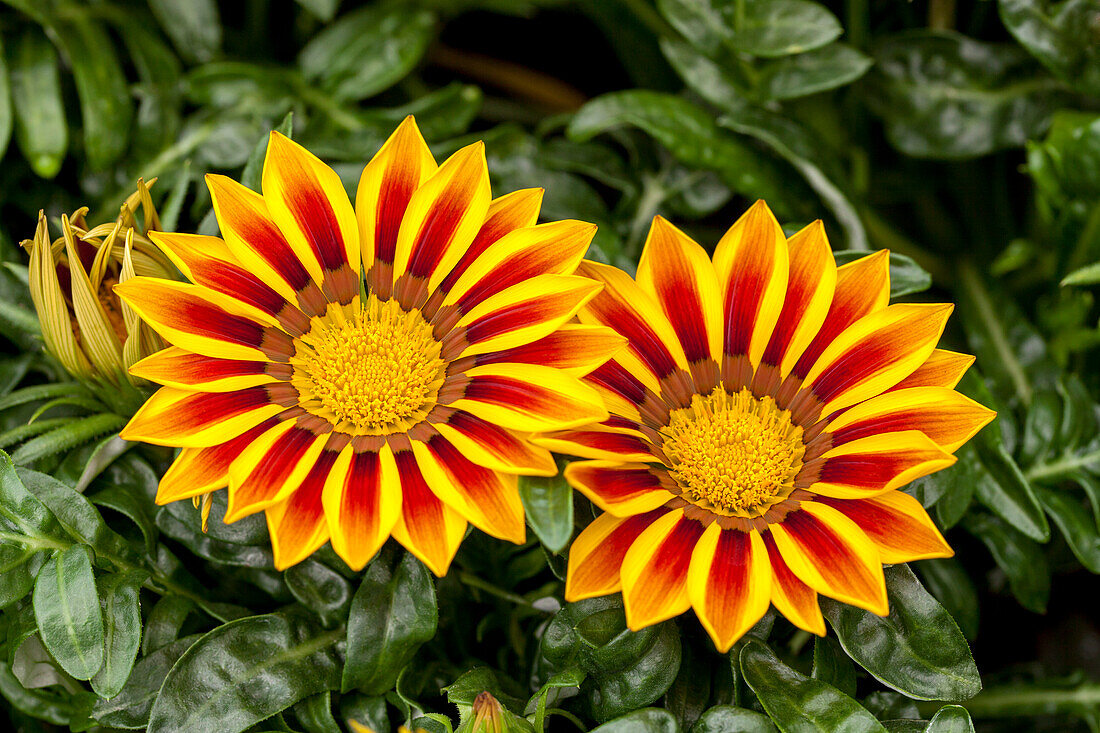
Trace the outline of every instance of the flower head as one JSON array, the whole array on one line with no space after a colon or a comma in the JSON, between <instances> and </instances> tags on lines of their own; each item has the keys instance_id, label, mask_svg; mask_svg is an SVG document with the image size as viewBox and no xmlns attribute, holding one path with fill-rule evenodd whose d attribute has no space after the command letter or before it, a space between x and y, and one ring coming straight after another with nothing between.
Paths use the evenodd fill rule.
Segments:
<instances>
[{"instance_id":1,"label":"flower head","mask_svg":"<svg viewBox=\"0 0 1100 733\"><path fill-rule=\"evenodd\" d=\"M694 609L719 649L726 650L774 604L794 624L813 633L825 633L818 593L885 615L887 602L882 565L953 554L918 501L898 489L914 479L953 464L955 451L995 415L953 389L974 358L935 348L952 307L938 304L889 304L888 255L881 251L837 268L820 221L787 239L766 205L759 201L721 238L712 260L699 245L659 216L653 223L635 281L618 269L585 261L577 271L606 285L579 313L580 323L609 326L628 338L628 346L584 378L606 398L610 419L535 439L546 448L590 459L569 464L566 479L604 511L574 542L569 557L566 597L571 601L622 591L629 626L635 630Z\"/></svg>"},{"instance_id":2,"label":"flower head","mask_svg":"<svg viewBox=\"0 0 1100 733\"><path fill-rule=\"evenodd\" d=\"M161 226L149 193L149 185L139 179L136 192L126 199L117 220L90 228L86 220L87 206L61 217L61 237L51 238L44 212L40 212L35 238L21 242L30 255L29 284L46 348L68 373L88 386L115 409L133 414L145 397L136 387L149 384L126 371L137 361L165 346L160 339L113 291L113 287L138 275L171 278L175 269L149 240L149 235ZM141 221L136 216L140 207Z\"/></svg>"},{"instance_id":3,"label":"flower head","mask_svg":"<svg viewBox=\"0 0 1100 733\"><path fill-rule=\"evenodd\" d=\"M116 288L126 302L173 346L134 365L133 373L163 385L121 434L124 438L184 448L159 486L158 503L188 498L228 486L227 522L265 510L278 568L297 563L327 541L352 568L362 568L391 534L437 574L445 573L469 523L497 537L521 543L526 531L517 476L555 474L551 453L528 442L530 432L568 428L608 417L598 393L579 379L622 345L623 339L607 328L567 323L603 286L575 274L595 227L571 220L536 225L542 190L522 190L492 200L482 143L461 149L438 167L411 117L406 119L366 167L353 207L336 172L286 137L272 133L258 194L223 176L207 176L223 238L161 233L153 238L192 283L139 277Z\"/></svg>"}]
</instances>

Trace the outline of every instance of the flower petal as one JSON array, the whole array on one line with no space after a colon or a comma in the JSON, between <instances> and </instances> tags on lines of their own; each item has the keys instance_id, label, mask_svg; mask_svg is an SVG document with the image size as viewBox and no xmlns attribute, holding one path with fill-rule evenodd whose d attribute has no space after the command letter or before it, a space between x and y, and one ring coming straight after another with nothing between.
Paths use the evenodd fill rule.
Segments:
<instances>
[{"instance_id":1,"label":"flower petal","mask_svg":"<svg viewBox=\"0 0 1100 733\"><path fill-rule=\"evenodd\" d=\"M488 534L518 544L525 540L526 530L523 507L518 493L517 476L510 474L504 474L477 465L468 460L448 441L436 436L427 443L412 441L413 452L424 478L434 494L472 524Z\"/></svg>"},{"instance_id":2,"label":"flower petal","mask_svg":"<svg viewBox=\"0 0 1100 733\"><path fill-rule=\"evenodd\" d=\"M268 374L267 369L274 366L272 362L218 359L190 353L177 347L169 347L149 356L130 367L130 374L164 385L187 391L230 392L277 381L277 377Z\"/></svg>"},{"instance_id":3,"label":"flower petal","mask_svg":"<svg viewBox=\"0 0 1100 733\"><path fill-rule=\"evenodd\" d=\"M389 536L401 513L402 498L400 482L393 453L387 443L377 452L356 450L350 442L340 452L325 483L322 497L333 549L354 571L361 570L377 553Z\"/></svg>"},{"instance_id":4,"label":"flower petal","mask_svg":"<svg viewBox=\"0 0 1100 733\"><path fill-rule=\"evenodd\" d=\"M604 283L604 289L579 312L578 318L583 323L610 327L626 338L628 343L616 356L616 360L655 393L660 394L660 379L679 369L687 370L689 366L675 331L653 298L643 290L621 269L585 260L577 269L577 274Z\"/></svg>"},{"instance_id":5,"label":"flower petal","mask_svg":"<svg viewBox=\"0 0 1100 733\"><path fill-rule=\"evenodd\" d=\"M470 380L466 386L464 396L452 403L451 407L464 410L488 422L523 432L541 432L568 428L605 420L609 416L599 396L592 387L561 371L540 365L490 364L467 369L466 374Z\"/></svg>"},{"instance_id":6,"label":"flower petal","mask_svg":"<svg viewBox=\"0 0 1100 733\"><path fill-rule=\"evenodd\" d=\"M327 450L322 452L300 485L287 500L266 509L265 514L273 551L275 570L283 570L306 559L329 540L329 532L322 500L322 493L326 480L338 454L334 451Z\"/></svg>"},{"instance_id":7,"label":"flower petal","mask_svg":"<svg viewBox=\"0 0 1100 733\"><path fill-rule=\"evenodd\" d=\"M856 439L830 449L820 457L822 462L817 481L808 487L810 491L826 496L844 499L866 498L898 488L920 477L953 465L957 459L949 454L923 433L914 429L891 433L884 433Z\"/></svg>"},{"instance_id":8,"label":"flower petal","mask_svg":"<svg viewBox=\"0 0 1100 733\"><path fill-rule=\"evenodd\" d=\"M557 475L557 466L549 452L503 428L480 419L462 411L456 411L444 422L437 423L433 426L460 453L476 464L488 469L521 475L552 476Z\"/></svg>"},{"instance_id":9,"label":"flower petal","mask_svg":"<svg viewBox=\"0 0 1100 733\"><path fill-rule=\"evenodd\" d=\"M630 464L615 460L588 460L572 462L566 468L564 474L569 483L603 510L617 516L631 516L647 512L662 506L673 498L673 494L666 489L659 476L647 464Z\"/></svg>"},{"instance_id":10,"label":"flower petal","mask_svg":"<svg viewBox=\"0 0 1100 733\"><path fill-rule=\"evenodd\" d=\"M603 287L598 283L583 277L555 275L540 275L510 287L483 301L470 311L456 324L456 328L465 330L451 332L462 335L466 345L460 356L470 356L512 348L533 342L552 333L575 315Z\"/></svg>"},{"instance_id":11,"label":"flower petal","mask_svg":"<svg viewBox=\"0 0 1100 733\"><path fill-rule=\"evenodd\" d=\"M276 424L276 418L270 418L238 436L223 443L203 448L183 448L177 457L160 480L155 501L159 505L190 498L227 487L229 482L228 470L231 464L249 444Z\"/></svg>"},{"instance_id":12,"label":"flower petal","mask_svg":"<svg viewBox=\"0 0 1100 733\"><path fill-rule=\"evenodd\" d=\"M620 573L623 560L631 546L642 532L656 519L664 515L664 511L653 511L645 514L622 518L606 513L602 514L586 527L570 546L566 579L565 600L570 603L617 592L621 589Z\"/></svg>"},{"instance_id":13,"label":"flower petal","mask_svg":"<svg viewBox=\"0 0 1100 733\"><path fill-rule=\"evenodd\" d=\"M435 161L411 114L398 127L364 169L357 190L355 205L362 245L363 270L368 274L368 286L381 298L389 297L393 281L392 269L400 226L413 194L437 169Z\"/></svg>"},{"instance_id":14,"label":"flower petal","mask_svg":"<svg viewBox=\"0 0 1100 733\"><path fill-rule=\"evenodd\" d=\"M929 558L949 557L954 554L925 510L915 498L901 491L892 491L868 499L844 500L821 497L816 500L839 511L859 526L878 549L883 563L894 564Z\"/></svg>"},{"instance_id":15,"label":"flower petal","mask_svg":"<svg viewBox=\"0 0 1100 733\"><path fill-rule=\"evenodd\" d=\"M492 245L511 232L536 225L544 193L542 188L520 189L502 196L490 202L486 218L473 242L452 270L446 276L440 284L439 289L446 293L452 290L460 277L475 263L483 263L482 254Z\"/></svg>"},{"instance_id":16,"label":"flower petal","mask_svg":"<svg viewBox=\"0 0 1100 733\"><path fill-rule=\"evenodd\" d=\"M954 390L941 387L915 387L886 392L850 408L831 419L827 431L832 435L832 445L836 446L857 439L877 434L917 429L928 436L946 452L953 453L994 418L996 413Z\"/></svg>"},{"instance_id":17,"label":"flower petal","mask_svg":"<svg viewBox=\"0 0 1100 733\"><path fill-rule=\"evenodd\" d=\"M213 357L231 359L285 361L295 351L290 335L271 325L275 321L257 322L246 309L235 306L233 299L203 287L186 283L142 277L136 277L114 287L115 291L140 317L169 342L191 352Z\"/></svg>"},{"instance_id":18,"label":"flower petal","mask_svg":"<svg viewBox=\"0 0 1100 733\"><path fill-rule=\"evenodd\" d=\"M820 415L825 416L879 394L898 383L927 360L940 337L953 306L945 304L896 304L866 316L843 332L827 347L806 377L803 387L808 388L824 403Z\"/></svg>"},{"instance_id":19,"label":"flower petal","mask_svg":"<svg viewBox=\"0 0 1100 733\"><path fill-rule=\"evenodd\" d=\"M825 622L820 609L817 592L805 584L790 570L779 551L770 532L762 537L768 552L768 558L772 568L771 599L777 610L796 626L811 633L822 636L826 634Z\"/></svg>"},{"instance_id":20,"label":"flower petal","mask_svg":"<svg viewBox=\"0 0 1100 733\"><path fill-rule=\"evenodd\" d=\"M925 362L906 378L890 389L893 390L906 389L915 387L932 386L953 389L958 383L975 360L974 356L936 348Z\"/></svg>"},{"instance_id":21,"label":"flower petal","mask_svg":"<svg viewBox=\"0 0 1100 733\"><path fill-rule=\"evenodd\" d=\"M780 378L785 378L791 371L803 353L818 333L824 322L834 295L837 281L837 267L821 221L817 220L800 231L788 240L789 277L787 291L781 312L762 359L764 363L780 366Z\"/></svg>"},{"instance_id":22,"label":"flower petal","mask_svg":"<svg viewBox=\"0 0 1100 733\"><path fill-rule=\"evenodd\" d=\"M724 353L727 358L747 355L752 367L757 366L769 341L783 305L788 279L788 255L786 237L771 211L763 201L757 201L726 233L717 245L714 256L714 265L722 291L724 334Z\"/></svg>"},{"instance_id":23,"label":"flower petal","mask_svg":"<svg viewBox=\"0 0 1100 733\"><path fill-rule=\"evenodd\" d=\"M772 571L768 559L767 551L759 534L754 531L724 530L714 521L704 532L694 549L688 572L687 587L691 604L719 652L724 653L762 617L770 605Z\"/></svg>"},{"instance_id":24,"label":"flower petal","mask_svg":"<svg viewBox=\"0 0 1100 733\"><path fill-rule=\"evenodd\" d=\"M437 497L428 486L412 451L399 451L395 455L402 491L401 515L392 530L392 536L439 577L444 577L467 530L467 522L462 516Z\"/></svg>"},{"instance_id":25,"label":"flower petal","mask_svg":"<svg viewBox=\"0 0 1100 733\"><path fill-rule=\"evenodd\" d=\"M452 155L411 197L399 229L394 258L394 282L407 272L411 277L426 279L428 291L434 290L457 263L476 236L486 217L491 196L483 143L478 142L461 149Z\"/></svg>"},{"instance_id":26,"label":"flower petal","mask_svg":"<svg viewBox=\"0 0 1100 733\"><path fill-rule=\"evenodd\" d=\"M889 276L889 251L881 250L837 268L835 289L826 317L810 344L801 355L792 371L796 376L803 377L809 372L825 349L846 329L864 316L887 307L890 293Z\"/></svg>"},{"instance_id":27,"label":"flower petal","mask_svg":"<svg viewBox=\"0 0 1100 733\"><path fill-rule=\"evenodd\" d=\"M329 298L343 304L349 304L359 293L360 251L358 227L355 213L340 178L333 170L304 148L278 132L273 131L270 136L262 174L263 195L272 219L300 260Z\"/></svg>"},{"instance_id":28,"label":"flower petal","mask_svg":"<svg viewBox=\"0 0 1100 733\"><path fill-rule=\"evenodd\" d=\"M284 410L284 406L272 402L265 387L261 386L230 393L197 393L162 387L140 408L120 434L123 439L176 447L210 447L232 439Z\"/></svg>"},{"instance_id":29,"label":"flower petal","mask_svg":"<svg viewBox=\"0 0 1100 733\"><path fill-rule=\"evenodd\" d=\"M666 513L647 527L633 543L623 559L621 571L622 591L627 624L630 629L636 631L681 614L690 607L687 585L687 575L693 551L703 532L703 527L698 521L683 518L683 509Z\"/></svg>"},{"instance_id":30,"label":"flower petal","mask_svg":"<svg viewBox=\"0 0 1100 733\"><path fill-rule=\"evenodd\" d=\"M570 275L576 270L596 230L595 225L571 220L562 220L514 230L506 234L486 248L455 282L444 300L444 305L456 305L465 314L496 294L540 275Z\"/></svg>"},{"instance_id":31,"label":"flower petal","mask_svg":"<svg viewBox=\"0 0 1100 733\"><path fill-rule=\"evenodd\" d=\"M803 502L801 510L789 513L782 523L770 525L771 533L786 565L801 580L818 592L882 616L888 614L888 602L881 560L877 549L857 525L834 508L815 502Z\"/></svg>"},{"instance_id":32,"label":"flower petal","mask_svg":"<svg viewBox=\"0 0 1100 733\"><path fill-rule=\"evenodd\" d=\"M691 365L697 388L701 392L709 391L717 382L717 370L707 374L704 365L720 358L722 347L721 299L717 274L705 250L689 237L662 217L656 216L653 222L641 256L637 274L637 285L652 297L677 334L687 360Z\"/></svg>"},{"instance_id":33,"label":"flower petal","mask_svg":"<svg viewBox=\"0 0 1100 733\"><path fill-rule=\"evenodd\" d=\"M271 218L266 201L261 195L223 175L207 174L206 181L211 194L214 209L226 246L245 270L252 273L290 302L297 302L304 313L313 317L325 313L327 301L309 272Z\"/></svg>"},{"instance_id":34,"label":"flower petal","mask_svg":"<svg viewBox=\"0 0 1100 733\"><path fill-rule=\"evenodd\" d=\"M225 522L230 523L284 501L297 489L316 463L328 438L299 426L297 420L286 420L277 424L250 443L230 466L229 473L230 480Z\"/></svg>"},{"instance_id":35,"label":"flower petal","mask_svg":"<svg viewBox=\"0 0 1100 733\"><path fill-rule=\"evenodd\" d=\"M655 453L655 446L636 431L605 427L597 425L573 430L559 431L540 435L532 439L536 444L558 453L592 459L616 461L620 463L636 462L647 463L661 460Z\"/></svg>"},{"instance_id":36,"label":"flower petal","mask_svg":"<svg viewBox=\"0 0 1100 733\"><path fill-rule=\"evenodd\" d=\"M505 363L517 363L536 364L561 369L575 376L583 376L601 365L617 353L626 344L626 339L609 328L572 323L566 323L550 334L536 341L506 349L478 355L475 364Z\"/></svg>"}]
</instances>

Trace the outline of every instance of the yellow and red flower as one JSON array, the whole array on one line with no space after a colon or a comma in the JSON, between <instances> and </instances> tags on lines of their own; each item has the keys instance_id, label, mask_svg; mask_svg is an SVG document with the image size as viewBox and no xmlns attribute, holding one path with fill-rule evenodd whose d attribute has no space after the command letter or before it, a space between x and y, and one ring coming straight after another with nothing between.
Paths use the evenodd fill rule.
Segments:
<instances>
[{"instance_id":1,"label":"yellow and red flower","mask_svg":"<svg viewBox=\"0 0 1100 733\"><path fill-rule=\"evenodd\" d=\"M566 598L571 601L622 591L628 625L636 630L693 609L719 649L726 650L774 604L794 625L823 635L818 593L885 615L888 608L882 565L953 554L919 502L897 489L915 479L953 464L955 451L995 415L953 389L974 358L936 348L952 306L939 304L889 304L888 254L884 250L837 268L820 221L787 239L767 206L759 201L720 239L712 261L703 248L660 216L652 224L635 281L619 269L585 261L577 271L606 286L578 312L580 323L611 327L628 339L628 346L584 378L604 396L611 417L591 425L547 434L535 441L548 448L588 459L568 465L566 479L604 511L574 542L569 555Z\"/></svg>"},{"instance_id":2,"label":"yellow and red flower","mask_svg":"<svg viewBox=\"0 0 1100 733\"><path fill-rule=\"evenodd\" d=\"M116 288L124 300L172 346L134 365L133 373L163 385L127 426L122 437L184 449L159 484L158 504L228 488L227 523L265 510L278 568L298 563L327 541L352 568L362 568L391 534L439 576L445 573L469 523L498 538L523 542L525 526L517 475L552 475L557 471L549 451L531 444L528 434L606 420L607 413L596 390L579 379L622 345L623 339L606 327L567 323L603 286L575 273L596 227L572 220L536 225L543 192L525 189L492 200L483 144L469 145L438 166L410 116L395 132L362 173L354 208L335 172L294 142L273 132L263 170L262 196L221 175L207 177L223 238L161 233L152 237L192 283L138 277Z\"/></svg>"}]
</instances>

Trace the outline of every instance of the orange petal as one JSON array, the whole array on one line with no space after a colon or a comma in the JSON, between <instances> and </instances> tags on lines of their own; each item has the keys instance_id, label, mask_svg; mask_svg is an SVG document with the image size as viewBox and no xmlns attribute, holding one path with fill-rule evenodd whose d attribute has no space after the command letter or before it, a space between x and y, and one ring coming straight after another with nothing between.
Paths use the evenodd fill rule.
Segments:
<instances>
[{"instance_id":1,"label":"orange petal","mask_svg":"<svg viewBox=\"0 0 1100 733\"><path fill-rule=\"evenodd\" d=\"M839 335L825 350L806 376L803 388L810 388L823 403L821 414L825 416L884 392L910 374L929 357L942 333L952 309L950 304L896 304L866 316Z\"/></svg>"},{"instance_id":2,"label":"orange petal","mask_svg":"<svg viewBox=\"0 0 1100 733\"><path fill-rule=\"evenodd\" d=\"M270 136L262 174L263 195L272 219L300 260L330 298L342 304L349 304L359 292L360 251L358 227L354 210L338 175L309 151L274 130Z\"/></svg>"},{"instance_id":3,"label":"orange petal","mask_svg":"<svg viewBox=\"0 0 1100 733\"><path fill-rule=\"evenodd\" d=\"M265 514L274 556L274 565L277 570L283 570L304 560L328 541L329 532L322 500L322 494L325 482L338 454L334 451L323 451L300 485L287 500L266 509Z\"/></svg>"},{"instance_id":4,"label":"orange petal","mask_svg":"<svg viewBox=\"0 0 1100 733\"><path fill-rule=\"evenodd\" d=\"M392 536L439 577L445 575L466 532L467 522L462 516L437 497L429 487L412 452L399 450L395 455L402 491L401 515L392 530Z\"/></svg>"},{"instance_id":5,"label":"orange petal","mask_svg":"<svg viewBox=\"0 0 1100 733\"><path fill-rule=\"evenodd\" d=\"M883 563L894 564L929 558L951 557L954 553L919 502L911 496L900 491L893 491L872 498L856 500L843 500L820 497L817 501L835 508L858 525L878 548Z\"/></svg>"},{"instance_id":6,"label":"orange petal","mask_svg":"<svg viewBox=\"0 0 1100 733\"><path fill-rule=\"evenodd\" d=\"M411 197L399 230L394 257L394 281L407 271L410 276L427 280L429 292L435 289L456 264L473 241L485 220L491 196L483 143L477 142L454 153Z\"/></svg>"},{"instance_id":7,"label":"orange petal","mask_svg":"<svg viewBox=\"0 0 1100 733\"><path fill-rule=\"evenodd\" d=\"M637 274L637 285L652 297L675 331L701 391L707 391L701 384L707 377L700 370L699 363L720 358L722 343L721 304L718 277L706 251L689 237L663 218L657 215L653 222L641 256Z\"/></svg>"},{"instance_id":8,"label":"orange petal","mask_svg":"<svg viewBox=\"0 0 1100 733\"><path fill-rule=\"evenodd\" d=\"M865 498L901 487L920 477L953 465L957 458L945 452L926 435L918 431L917 430L878 434L854 440L832 448L822 456L823 462L816 482L809 486L809 490L822 495L846 499Z\"/></svg>"},{"instance_id":9,"label":"orange petal","mask_svg":"<svg viewBox=\"0 0 1100 733\"><path fill-rule=\"evenodd\" d=\"M224 443L204 448L184 448L161 478L155 501L159 506L178 500L190 498L226 487L229 482L228 468L246 446L277 423L272 418Z\"/></svg>"},{"instance_id":10,"label":"orange petal","mask_svg":"<svg viewBox=\"0 0 1100 733\"><path fill-rule=\"evenodd\" d=\"M462 312L468 312L496 294L542 275L572 275L577 268L596 230L595 225L571 220L563 220L511 231L489 246L468 267L454 283L444 301L448 305L457 305Z\"/></svg>"},{"instance_id":11,"label":"orange petal","mask_svg":"<svg viewBox=\"0 0 1100 733\"><path fill-rule=\"evenodd\" d=\"M469 248L452 270L441 282L439 289L446 293L452 290L460 277L472 266L481 260L482 254L492 245L511 232L536 225L544 193L542 188L521 189L491 201L486 218ZM568 274L571 269L562 274Z\"/></svg>"},{"instance_id":12,"label":"orange petal","mask_svg":"<svg viewBox=\"0 0 1100 733\"><path fill-rule=\"evenodd\" d=\"M817 502L803 502L800 510L789 513L782 523L770 525L771 534L788 568L802 581L818 592L882 616L888 614L888 603L881 560L877 548L856 524L835 509Z\"/></svg>"},{"instance_id":13,"label":"orange petal","mask_svg":"<svg viewBox=\"0 0 1100 733\"><path fill-rule=\"evenodd\" d=\"M234 438L284 410L283 406L272 402L266 388L261 386L228 393L194 393L163 386L140 408L120 434L124 440L138 441L167 446L200 448L218 445Z\"/></svg>"},{"instance_id":14,"label":"orange petal","mask_svg":"<svg viewBox=\"0 0 1100 733\"><path fill-rule=\"evenodd\" d=\"M772 569L771 599L777 610L796 626L811 633L822 636L826 634L825 622L820 609L817 592L801 581L788 567L775 544L774 539L770 532L763 537Z\"/></svg>"},{"instance_id":15,"label":"orange petal","mask_svg":"<svg viewBox=\"0 0 1100 733\"><path fill-rule=\"evenodd\" d=\"M389 536L400 515L402 502L401 485L393 454L388 445L383 445L380 451L358 451L349 443L340 452L324 486L322 500L334 551L355 571L362 569L376 554Z\"/></svg>"},{"instance_id":16,"label":"orange petal","mask_svg":"<svg viewBox=\"0 0 1100 733\"><path fill-rule=\"evenodd\" d=\"M426 482L436 496L478 528L490 535L519 544L525 540L526 532L523 507L519 495L516 476L481 467L468 460L448 441L437 436L426 443L412 441L414 455Z\"/></svg>"},{"instance_id":17,"label":"orange petal","mask_svg":"<svg viewBox=\"0 0 1100 733\"><path fill-rule=\"evenodd\" d=\"M463 397L449 405L457 409L463 409L484 420L521 432L538 432L562 429L605 420L609 416L598 394L578 378L555 369L537 365L489 364L468 369L465 374L470 378Z\"/></svg>"},{"instance_id":18,"label":"orange petal","mask_svg":"<svg viewBox=\"0 0 1100 733\"><path fill-rule=\"evenodd\" d=\"M800 357L792 371L796 376L805 377L823 352L841 332L857 321L870 313L881 310L887 306L890 294L889 277L889 251L881 250L837 268L837 278L832 300L828 307L828 312L816 335Z\"/></svg>"},{"instance_id":19,"label":"orange petal","mask_svg":"<svg viewBox=\"0 0 1100 733\"><path fill-rule=\"evenodd\" d=\"M928 436L945 451L953 453L996 416L995 412L951 389L940 387L915 387L906 389L889 391L852 407L831 419L827 430L832 436L832 445L836 446L857 439L877 434L917 429Z\"/></svg>"},{"instance_id":20,"label":"orange petal","mask_svg":"<svg viewBox=\"0 0 1100 733\"><path fill-rule=\"evenodd\" d=\"M660 461L659 457L654 454L655 446L636 431L599 426L593 426L585 429L561 431L540 435L532 439L535 443L555 452L586 458L615 461L620 463L635 462L642 463Z\"/></svg>"},{"instance_id":21,"label":"orange petal","mask_svg":"<svg viewBox=\"0 0 1100 733\"><path fill-rule=\"evenodd\" d=\"M623 518L607 513L602 514L583 530L570 546L566 581L565 598L567 602L575 602L586 598L597 597L617 592L621 589L620 574L622 562L631 546L638 537L654 520L664 515L664 511L656 510L649 513Z\"/></svg>"},{"instance_id":22,"label":"orange petal","mask_svg":"<svg viewBox=\"0 0 1100 733\"><path fill-rule=\"evenodd\" d=\"M916 387L931 386L953 389L975 360L973 356L936 348L925 362L907 377L890 389L892 390L905 389Z\"/></svg>"},{"instance_id":23,"label":"orange petal","mask_svg":"<svg viewBox=\"0 0 1100 733\"><path fill-rule=\"evenodd\" d=\"M688 593L692 606L720 652L724 653L764 615L770 605L770 587L772 573L766 549L760 536L756 531L724 530L715 521L704 532L693 552L688 574Z\"/></svg>"},{"instance_id":24,"label":"orange petal","mask_svg":"<svg viewBox=\"0 0 1100 733\"><path fill-rule=\"evenodd\" d=\"M788 279L788 256L786 238L774 216L763 201L757 201L726 233L717 245L714 256L714 265L722 291L724 330L724 353L729 357L747 355L752 365L757 366L769 341L783 305Z\"/></svg>"},{"instance_id":25,"label":"orange petal","mask_svg":"<svg viewBox=\"0 0 1100 733\"><path fill-rule=\"evenodd\" d=\"M473 462L488 469L521 475L552 476L557 475L557 467L553 458L547 450L531 443L510 431L480 419L462 411L456 411L444 422L437 423L433 426L461 454Z\"/></svg>"},{"instance_id":26,"label":"orange petal","mask_svg":"<svg viewBox=\"0 0 1100 733\"><path fill-rule=\"evenodd\" d=\"M510 348L479 355L476 360L477 365L493 363L518 363L537 364L564 370L576 376L583 376L601 365L617 353L626 343L626 339L607 327L589 326L577 323L566 323L550 334L536 341Z\"/></svg>"},{"instance_id":27,"label":"orange petal","mask_svg":"<svg viewBox=\"0 0 1100 733\"><path fill-rule=\"evenodd\" d=\"M320 436L310 430L299 427L296 420L287 420L277 424L252 441L229 466L229 492L225 523L233 522L284 501L297 489L316 463L327 441L327 436Z\"/></svg>"},{"instance_id":28,"label":"orange petal","mask_svg":"<svg viewBox=\"0 0 1100 733\"><path fill-rule=\"evenodd\" d=\"M762 359L764 363L780 366L780 376L785 378L821 329L832 301L837 282L837 268L822 222L818 220L804 228L788 240L789 275L787 291L781 312Z\"/></svg>"},{"instance_id":29,"label":"orange petal","mask_svg":"<svg viewBox=\"0 0 1100 733\"><path fill-rule=\"evenodd\" d=\"M383 298L389 297L392 286L392 269L400 225L413 194L438 168L412 116L407 116L364 169L357 190L355 205L362 245L363 271L369 273L368 282L371 290ZM376 265L378 269L372 273L371 268Z\"/></svg>"},{"instance_id":30,"label":"orange petal","mask_svg":"<svg viewBox=\"0 0 1100 733\"><path fill-rule=\"evenodd\" d=\"M647 464L626 464L616 460L590 460L572 462L566 468L564 474L568 482L602 509L616 516L630 516L647 512L662 506L674 497Z\"/></svg>"},{"instance_id":31,"label":"orange petal","mask_svg":"<svg viewBox=\"0 0 1100 733\"><path fill-rule=\"evenodd\" d=\"M657 519L639 535L624 557L621 571L622 591L627 623L630 629L636 631L683 613L690 607L687 585L687 575L693 551L703 532L703 527L698 521L683 518L683 510L674 510Z\"/></svg>"},{"instance_id":32,"label":"orange petal","mask_svg":"<svg viewBox=\"0 0 1100 733\"><path fill-rule=\"evenodd\" d=\"M164 385L187 391L230 392L277 381L276 377L269 375L266 370L270 366L274 366L270 362L218 359L190 353L176 347L169 347L147 357L130 367L130 374Z\"/></svg>"}]
</instances>

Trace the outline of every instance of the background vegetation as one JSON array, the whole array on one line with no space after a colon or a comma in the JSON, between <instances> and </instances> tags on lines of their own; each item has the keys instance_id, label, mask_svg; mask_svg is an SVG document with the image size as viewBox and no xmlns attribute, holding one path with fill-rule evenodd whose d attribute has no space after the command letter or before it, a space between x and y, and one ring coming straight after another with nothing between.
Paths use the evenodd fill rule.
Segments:
<instances>
[{"instance_id":1,"label":"background vegetation","mask_svg":"<svg viewBox=\"0 0 1100 733\"><path fill-rule=\"evenodd\" d=\"M412 717L428 731L447 730L486 688L502 702L513 729L633 731L824 730L956 731L981 730L1100 730L1100 631L1095 602L1100 585L1100 334L1095 296L1100 272L1100 4L1095 0L880 1L740 0L418 0L414 2L147 0L3 0L0 11L0 421L0 483L0 704L17 730L178 730L339 732L350 718L385 731ZM274 571L262 518L225 526L217 499L207 535L187 501L156 509L150 500L169 455L147 448L112 453L109 412L43 356L27 288L26 256L15 243L32 235L39 208L52 218L87 203L93 223L111 220L138 177L153 178L164 228L216 233L202 174L222 170L256 187L266 131L279 126L339 169L349 186L398 121L412 112L439 158L474 138L486 139L495 191L543 185L545 218L580 218L601 225L591 255L633 271L649 221L660 212L710 246L752 200L764 197L791 231L820 216L837 250L891 249L895 297L958 302L945 345L979 356L962 388L1001 413L950 469L911 486L944 529L958 556L888 570L893 613L887 621L829 603L830 636L816 640L770 614L731 655L718 655L690 616L630 634L615 597L561 607L563 547L593 509L558 480L525 485L532 540L518 548L472 533L447 578L436 583L418 562L389 546L363 574L353 574L328 550L282 574Z\"/></svg>"}]
</instances>

